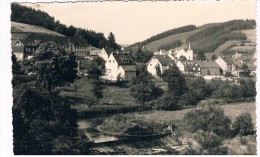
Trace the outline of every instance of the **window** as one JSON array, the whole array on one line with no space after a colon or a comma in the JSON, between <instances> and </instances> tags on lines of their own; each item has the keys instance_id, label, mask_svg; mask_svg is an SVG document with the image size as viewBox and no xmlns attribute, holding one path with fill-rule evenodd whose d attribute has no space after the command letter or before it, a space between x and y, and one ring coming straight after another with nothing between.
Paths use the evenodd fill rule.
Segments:
<instances>
[{"instance_id":1,"label":"window","mask_svg":"<svg viewBox=\"0 0 260 157\"><path fill-rule=\"evenodd\" d=\"M199 72L200 71L200 67L198 67Z\"/></svg>"},{"instance_id":2,"label":"window","mask_svg":"<svg viewBox=\"0 0 260 157\"><path fill-rule=\"evenodd\" d=\"M115 60L113 60L113 63L115 63Z\"/></svg>"},{"instance_id":3,"label":"window","mask_svg":"<svg viewBox=\"0 0 260 157\"><path fill-rule=\"evenodd\" d=\"M111 60L109 60L109 63L111 63Z\"/></svg>"},{"instance_id":4,"label":"window","mask_svg":"<svg viewBox=\"0 0 260 157\"><path fill-rule=\"evenodd\" d=\"M193 70L195 70L195 67L193 67Z\"/></svg>"}]
</instances>

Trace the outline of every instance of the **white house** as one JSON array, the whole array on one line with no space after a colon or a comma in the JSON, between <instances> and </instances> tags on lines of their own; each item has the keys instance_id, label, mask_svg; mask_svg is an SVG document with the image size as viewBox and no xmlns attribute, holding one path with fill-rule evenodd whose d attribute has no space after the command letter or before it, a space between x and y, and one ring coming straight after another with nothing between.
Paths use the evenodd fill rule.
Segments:
<instances>
[{"instance_id":1,"label":"white house","mask_svg":"<svg viewBox=\"0 0 260 157\"><path fill-rule=\"evenodd\" d=\"M176 51L174 53L175 58L180 59L181 56L183 56L188 60L193 60L193 50L191 48L190 43L187 51L187 52L183 49L180 50L176 49Z\"/></svg>"},{"instance_id":2,"label":"white house","mask_svg":"<svg viewBox=\"0 0 260 157\"><path fill-rule=\"evenodd\" d=\"M43 41L37 40L20 39L16 39L18 40L13 40L12 43L12 53L16 56L17 60L21 60L26 59L24 58L30 59L32 58L34 53L38 47L42 42Z\"/></svg>"},{"instance_id":3,"label":"white house","mask_svg":"<svg viewBox=\"0 0 260 157\"><path fill-rule=\"evenodd\" d=\"M165 73L163 72L168 69L173 65L173 61L171 59L168 55L154 55L147 63L147 71L153 75L157 75L156 68L159 67L161 72L161 73Z\"/></svg>"},{"instance_id":4,"label":"white house","mask_svg":"<svg viewBox=\"0 0 260 157\"><path fill-rule=\"evenodd\" d=\"M106 69L106 73L104 77L104 79L108 80L115 81L120 77L120 79L125 80L130 80L136 77L136 63L131 53L127 52L115 52L110 54L105 64Z\"/></svg>"},{"instance_id":5,"label":"white house","mask_svg":"<svg viewBox=\"0 0 260 157\"><path fill-rule=\"evenodd\" d=\"M219 56L215 61L220 67L223 71L223 74L226 74L226 72L231 72L235 70L235 65L233 59L229 57L225 56Z\"/></svg>"},{"instance_id":6,"label":"white house","mask_svg":"<svg viewBox=\"0 0 260 157\"><path fill-rule=\"evenodd\" d=\"M179 60L177 62L176 60L176 65L182 73L185 73L190 71L192 69L190 69L194 62L193 60L182 60L184 61Z\"/></svg>"},{"instance_id":7,"label":"white house","mask_svg":"<svg viewBox=\"0 0 260 157\"><path fill-rule=\"evenodd\" d=\"M103 48L102 48L101 52L97 55L102 58L106 61L108 60L109 55L107 51Z\"/></svg>"}]
</instances>

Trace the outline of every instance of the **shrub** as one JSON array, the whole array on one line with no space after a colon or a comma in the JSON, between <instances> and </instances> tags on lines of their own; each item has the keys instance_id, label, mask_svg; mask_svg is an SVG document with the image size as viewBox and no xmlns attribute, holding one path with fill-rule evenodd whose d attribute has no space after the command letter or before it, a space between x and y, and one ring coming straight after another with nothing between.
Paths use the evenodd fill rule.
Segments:
<instances>
[{"instance_id":1,"label":"shrub","mask_svg":"<svg viewBox=\"0 0 260 157\"><path fill-rule=\"evenodd\" d=\"M213 148L221 145L222 143L222 139L217 135L213 132L201 132L197 133L194 137L195 138L197 142L199 142L204 149Z\"/></svg>"},{"instance_id":2,"label":"shrub","mask_svg":"<svg viewBox=\"0 0 260 157\"><path fill-rule=\"evenodd\" d=\"M171 95L167 94L166 95L160 98L155 101L155 109L159 109L171 111L172 110L176 110L181 108L181 105L178 104L177 98Z\"/></svg>"},{"instance_id":3,"label":"shrub","mask_svg":"<svg viewBox=\"0 0 260 157\"><path fill-rule=\"evenodd\" d=\"M251 114L247 113L246 113L239 115L236 119L233 125L233 132L235 135L238 134L242 136L244 136L254 134L254 126L252 121Z\"/></svg>"},{"instance_id":4,"label":"shrub","mask_svg":"<svg viewBox=\"0 0 260 157\"><path fill-rule=\"evenodd\" d=\"M186 125L187 129L191 132L196 132L199 130L207 131L209 132L213 132L220 136L224 136L229 134L230 128L230 124L231 122L229 118L224 115L224 110L220 108L212 107L206 107L208 108L196 109L194 110L189 112L184 115L184 122Z\"/></svg>"}]
</instances>

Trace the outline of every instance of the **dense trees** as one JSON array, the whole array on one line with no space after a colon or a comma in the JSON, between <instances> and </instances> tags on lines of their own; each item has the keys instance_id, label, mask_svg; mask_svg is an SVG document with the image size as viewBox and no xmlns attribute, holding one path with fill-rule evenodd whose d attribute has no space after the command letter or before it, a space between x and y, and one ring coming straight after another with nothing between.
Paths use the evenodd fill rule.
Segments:
<instances>
[{"instance_id":1,"label":"dense trees","mask_svg":"<svg viewBox=\"0 0 260 157\"><path fill-rule=\"evenodd\" d=\"M238 30L251 29L255 27L255 21L253 20L233 20L231 21L225 22L210 26L192 35L187 38L187 41L192 43L192 47L195 53L197 53L201 51L206 52L212 52L220 45L224 43L229 40L246 40L246 35Z\"/></svg>"},{"instance_id":2,"label":"dense trees","mask_svg":"<svg viewBox=\"0 0 260 157\"><path fill-rule=\"evenodd\" d=\"M33 65L32 70L36 75L36 80L39 85L41 85L49 91L51 97L52 95L52 89L57 86L61 86L67 83L72 83L76 77L77 69L76 71L77 65L77 64L75 60L75 56L72 54L66 54L64 49L62 49L59 45L54 42L45 42L44 44L40 45L31 61L32 65Z\"/></svg>"},{"instance_id":3,"label":"dense trees","mask_svg":"<svg viewBox=\"0 0 260 157\"><path fill-rule=\"evenodd\" d=\"M142 104L145 104L145 102L148 102L161 96L163 93L162 89L155 86L154 82L151 79L151 75L146 71L144 71L135 78L132 82L132 87L130 87L130 95L132 95L136 100L138 102Z\"/></svg>"},{"instance_id":4,"label":"dense trees","mask_svg":"<svg viewBox=\"0 0 260 157\"><path fill-rule=\"evenodd\" d=\"M183 74L181 74L181 73L177 66L174 66L169 69L168 69L163 73L162 78L164 81L168 83L168 92L169 94L174 96L178 98L179 97L185 93L186 90L187 92L187 88Z\"/></svg>"},{"instance_id":5,"label":"dense trees","mask_svg":"<svg viewBox=\"0 0 260 157\"><path fill-rule=\"evenodd\" d=\"M29 24L40 26L46 28L50 30L53 30L68 37L74 37L81 38L87 40L87 42L93 46L101 48L104 48L106 45L106 38L105 38L103 33L98 33L92 30L88 30L74 27L72 25L68 27L65 25L60 23L60 21L55 21L54 17L49 16L48 14L42 11L38 10L37 10L23 6L16 3L12 3L11 8L12 9L11 20L14 21Z\"/></svg>"},{"instance_id":6,"label":"dense trees","mask_svg":"<svg viewBox=\"0 0 260 157\"><path fill-rule=\"evenodd\" d=\"M28 70L35 73L32 78L26 75L22 76L18 75L12 79L13 87L13 96L14 100L13 111L13 126L14 148L14 152L16 155L25 154L39 154L43 155L52 154L80 154L89 153L88 146L89 143L87 137L79 133L77 127L77 113L70 108L70 104L68 100L61 97L55 92L52 92L52 89L57 86L61 86L67 83L73 82L76 76L76 69L77 65L74 56L65 54L64 50L55 43L53 42L48 42L39 46L39 48L36 52L35 57L29 61L25 62Z\"/></svg>"}]
</instances>

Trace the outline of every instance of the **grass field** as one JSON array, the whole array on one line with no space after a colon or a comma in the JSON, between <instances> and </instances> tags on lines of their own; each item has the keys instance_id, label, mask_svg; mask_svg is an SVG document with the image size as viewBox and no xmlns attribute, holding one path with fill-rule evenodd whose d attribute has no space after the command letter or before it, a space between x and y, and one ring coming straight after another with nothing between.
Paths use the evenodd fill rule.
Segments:
<instances>
[{"instance_id":1,"label":"grass field","mask_svg":"<svg viewBox=\"0 0 260 157\"><path fill-rule=\"evenodd\" d=\"M256 29L251 29L249 30L242 30L242 32L246 34L247 38L248 39L252 42L256 43Z\"/></svg>"},{"instance_id":2,"label":"grass field","mask_svg":"<svg viewBox=\"0 0 260 157\"><path fill-rule=\"evenodd\" d=\"M184 110L174 111L150 111L146 113L138 113L137 116L141 119L148 119L151 121L164 121L170 123L177 123L182 120L185 114L186 113L192 110L193 109L182 109ZM256 124L256 106L255 102L251 103L239 103L235 104L221 105L220 107L224 109L225 115L229 117L233 121L239 115L247 112L251 114L252 118L254 124ZM135 113L130 113L130 115L133 114L137 114Z\"/></svg>"},{"instance_id":3,"label":"grass field","mask_svg":"<svg viewBox=\"0 0 260 157\"><path fill-rule=\"evenodd\" d=\"M54 31L49 30L45 28L39 26L27 24L11 21L12 34L13 33L36 33L47 34L61 36L65 36Z\"/></svg>"}]
</instances>

